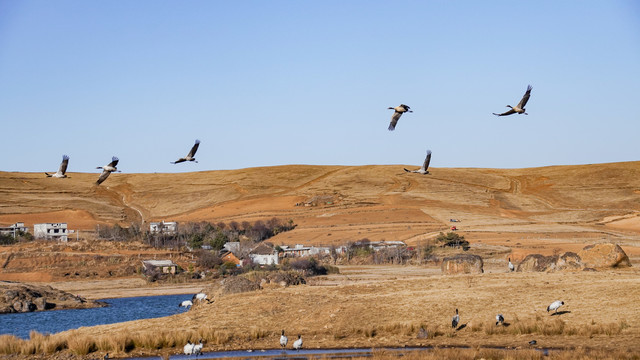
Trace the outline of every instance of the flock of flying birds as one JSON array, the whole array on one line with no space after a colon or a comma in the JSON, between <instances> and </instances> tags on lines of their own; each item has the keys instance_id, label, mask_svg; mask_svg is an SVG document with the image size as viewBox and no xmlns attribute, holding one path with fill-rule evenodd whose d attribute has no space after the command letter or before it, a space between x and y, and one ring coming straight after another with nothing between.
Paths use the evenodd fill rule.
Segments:
<instances>
[{"instance_id":1,"label":"flock of flying birds","mask_svg":"<svg viewBox=\"0 0 640 360\"><path fill-rule=\"evenodd\" d=\"M528 84L525 94L516 106L506 105L511 110L501 113L492 113L497 116L505 116L517 113L527 115L525 107L530 97L532 87ZM103 170L96 183L97 186L106 180L112 172L120 172L116 167L119 160L116 156L112 156L112 160L109 164L96 168ZM393 131L402 115L407 112L413 112L408 105L400 104L399 106L387 108L394 110L388 130ZM45 172L47 177L62 178L67 178L66 172L69 160L69 156L63 154L63 159L56 173L50 174ZM195 155L201 141L196 139L195 143L187 155L171 163L175 164L188 161L195 161ZM429 174L428 169L432 154L431 150L427 150L427 155L421 168L416 170L403 169L407 172L425 174Z\"/></svg>"},{"instance_id":2,"label":"flock of flying birds","mask_svg":"<svg viewBox=\"0 0 640 360\"><path fill-rule=\"evenodd\" d=\"M493 113L493 115L500 116L505 116L517 113L527 115L525 107L530 97L532 88L529 84L525 93L520 101L516 106L507 105L505 106L511 109L502 113ZM389 107L388 109L394 110L388 130L393 132L402 114L409 112L413 112L408 105L402 104L396 107ZM416 170L409 170L404 167L405 172L419 173L424 175L429 173L428 169L432 154L431 150L427 150L427 155L421 168Z\"/></svg>"},{"instance_id":3,"label":"flock of flying birds","mask_svg":"<svg viewBox=\"0 0 640 360\"><path fill-rule=\"evenodd\" d=\"M107 179L112 172L122 172L116 168L119 161L118 157L113 156L111 162L105 166L97 167L97 169L101 169L103 170L101 174L96 182L96 185L99 185ZM45 172L47 177L62 178L67 178L66 172L68 165L69 160L69 156L63 154L63 159L61 163L57 172L52 174ZM200 140L196 140L188 155L170 163L175 164L187 161L193 161L197 162L195 159L195 154L200 144Z\"/></svg>"}]
</instances>

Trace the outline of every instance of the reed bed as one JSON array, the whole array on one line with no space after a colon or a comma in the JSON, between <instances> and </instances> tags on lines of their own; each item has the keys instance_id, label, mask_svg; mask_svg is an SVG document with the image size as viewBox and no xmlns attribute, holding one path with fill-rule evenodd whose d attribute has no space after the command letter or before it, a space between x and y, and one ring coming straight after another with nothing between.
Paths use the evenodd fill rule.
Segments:
<instances>
[{"instance_id":1,"label":"reed bed","mask_svg":"<svg viewBox=\"0 0 640 360\"><path fill-rule=\"evenodd\" d=\"M92 336L72 331L51 335L47 335L32 331L29 339L25 340L9 335L0 335L0 354L32 355L37 354L52 354L62 351L68 351L73 354L83 356L96 352L107 353L122 357L137 350L152 352L167 349L181 348L187 341L196 342L202 339L207 346L218 348L239 343L258 341L276 337L280 332L253 327L238 334L212 327L204 327L183 331L170 331L122 332L115 336L104 335ZM505 325L497 325L491 322L469 322L463 331L488 335L515 335L532 334L548 336L575 336L590 337L596 335L616 336L622 333L630 326L624 321L605 324L590 323L579 325L567 325L562 319L537 316L536 318L520 320L517 317ZM318 333L313 331L304 333L307 337L322 336L340 340L346 338L359 338L368 339L376 337L433 339L439 337L457 337L459 332L449 328L443 328L439 325L430 325L423 322L398 322L384 325L333 329ZM521 351L505 353L502 349L493 354L491 349L463 350L455 349L455 358L475 358L482 357L486 359L498 358L537 359L540 352ZM420 353L420 358L443 358L449 356L448 349L440 349L434 353ZM404 359L410 359L414 354L408 353ZM393 355L381 353L379 358Z\"/></svg>"}]
</instances>

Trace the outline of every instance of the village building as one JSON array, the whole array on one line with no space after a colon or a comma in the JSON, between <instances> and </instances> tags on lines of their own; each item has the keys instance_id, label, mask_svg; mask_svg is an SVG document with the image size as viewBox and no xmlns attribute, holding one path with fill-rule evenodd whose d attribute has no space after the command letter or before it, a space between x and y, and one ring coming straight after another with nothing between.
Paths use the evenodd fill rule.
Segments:
<instances>
[{"instance_id":1,"label":"village building","mask_svg":"<svg viewBox=\"0 0 640 360\"><path fill-rule=\"evenodd\" d=\"M178 271L178 265L174 263L170 260L143 260L142 263L144 272L151 271L156 271L167 274L176 274Z\"/></svg>"},{"instance_id":2,"label":"village building","mask_svg":"<svg viewBox=\"0 0 640 360\"><path fill-rule=\"evenodd\" d=\"M242 261L238 258L231 252L230 251L222 250L220 256L221 259L223 263L232 263L239 267L243 266L242 265Z\"/></svg>"},{"instance_id":3,"label":"village building","mask_svg":"<svg viewBox=\"0 0 640 360\"><path fill-rule=\"evenodd\" d=\"M278 252L271 246L264 243L259 243L249 254L250 259L254 264L265 265L279 265Z\"/></svg>"},{"instance_id":4,"label":"village building","mask_svg":"<svg viewBox=\"0 0 640 360\"><path fill-rule=\"evenodd\" d=\"M160 222L151 222L150 225L150 232L153 233L159 233L173 235L177 234L178 230L178 222L172 221L174 222L168 222L162 221Z\"/></svg>"},{"instance_id":5,"label":"village building","mask_svg":"<svg viewBox=\"0 0 640 360\"><path fill-rule=\"evenodd\" d=\"M67 223L43 223L41 224L34 224L34 236L36 239L55 240L64 242L68 241L68 234Z\"/></svg>"},{"instance_id":6,"label":"village building","mask_svg":"<svg viewBox=\"0 0 640 360\"><path fill-rule=\"evenodd\" d=\"M0 234L5 235L15 235L21 232L23 233L27 233L29 229L25 226L23 222L15 222L17 223L11 225L5 226L0 226Z\"/></svg>"}]
</instances>

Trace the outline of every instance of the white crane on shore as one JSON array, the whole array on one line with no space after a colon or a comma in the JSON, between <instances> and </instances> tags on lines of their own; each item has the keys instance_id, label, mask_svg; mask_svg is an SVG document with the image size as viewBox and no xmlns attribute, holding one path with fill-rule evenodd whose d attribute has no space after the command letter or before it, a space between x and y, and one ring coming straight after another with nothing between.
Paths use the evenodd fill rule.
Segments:
<instances>
[{"instance_id":1,"label":"white crane on shore","mask_svg":"<svg viewBox=\"0 0 640 360\"><path fill-rule=\"evenodd\" d=\"M293 348L298 351L302 348L303 342L303 341L300 334L299 333L298 338L293 344Z\"/></svg>"},{"instance_id":2,"label":"white crane on shore","mask_svg":"<svg viewBox=\"0 0 640 360\"><path fill-rule=\"evenodd\" d=\"M284 351L288 342L288 339L286 335L285 337L285 332L286 331L282 330L280 340L280 345Z\"/></svg>"},{"instance_id":3,"label":"white crane on shore","mask_svg":"<svg viewBox=\"0 0 640 360\"><path fill-rule=\"evenodd\" d=\"M498 314L497 316L496 314L496 325L504 325L504 318L502 314Z\"/></svg>"},{"instance_id":4,"label":"white crane on shore","mask_svg":"<svg viewBox=\"0 0 640 360\"><path fill-rule=\"evenodd\" d=\"M509 270L513 272L515 269L515 267L511 262L509 257L508 262L508 266Z\"/></svg>"}]
</instances>

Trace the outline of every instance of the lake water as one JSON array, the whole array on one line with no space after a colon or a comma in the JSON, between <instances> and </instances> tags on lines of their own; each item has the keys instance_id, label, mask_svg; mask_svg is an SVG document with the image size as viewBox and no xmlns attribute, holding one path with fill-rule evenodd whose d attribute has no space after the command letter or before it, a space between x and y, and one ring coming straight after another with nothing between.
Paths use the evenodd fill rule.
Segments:
<instances>
[{"instance_id":1,"label":"lake water","mask_svg":"<svg viewBox=\"0 0 640 360\"><path fill-rule=\"evenodd\" d=\"M183 300L191 300L192 294L182 295L154 296L110 299L100 300L109 304L108 307L84 309L57 310L23 313L0 314L0 334L10 334L28 340L30 331L34 330L42 333L55 333L84 326L91 326L136 320L169 316L187 311L187 309L178 306Z\"/></svg>"}]
</instances>

